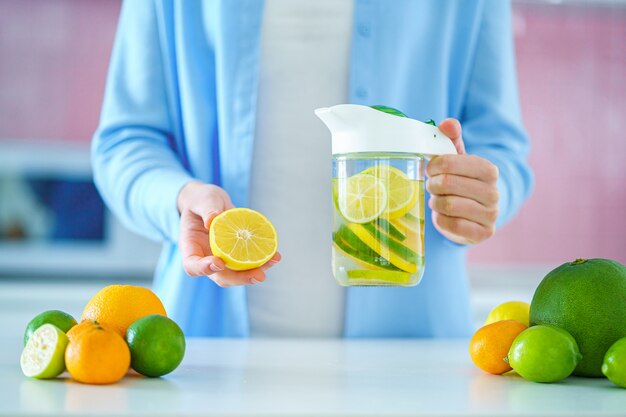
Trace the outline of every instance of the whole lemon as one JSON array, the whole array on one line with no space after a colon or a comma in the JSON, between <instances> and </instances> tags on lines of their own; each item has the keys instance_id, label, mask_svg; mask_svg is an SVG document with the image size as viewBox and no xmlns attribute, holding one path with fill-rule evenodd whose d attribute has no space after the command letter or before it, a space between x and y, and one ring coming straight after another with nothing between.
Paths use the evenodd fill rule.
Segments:
<instances>
[{"instance_id":1,"label":"whole lemon","mask_svg":"<svg viewBox=\"0 0 626 417\"><path fill-rule=\"evenodd\" d=\"M518 321L526 326L529 326L530 304L522 301L510 301L501 304L494 308L489 314L484 324L485 325L504 320L514 320Z\"/></svg>"}]
</instances>

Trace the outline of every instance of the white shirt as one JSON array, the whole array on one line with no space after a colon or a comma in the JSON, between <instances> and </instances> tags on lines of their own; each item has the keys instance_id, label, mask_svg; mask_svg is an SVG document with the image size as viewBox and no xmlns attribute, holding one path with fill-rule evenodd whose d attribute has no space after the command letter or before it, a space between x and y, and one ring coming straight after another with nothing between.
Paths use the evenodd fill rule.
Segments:
<instances>
[{"instance_id":1,"label":"white shirt","mask_svg":"<svg viewBox=\"0 0 626 417\"><path fill-rule=\"evenodd\" d=\"M317 108L346 102L348 96L349 64L353 6L351 0L266 0L261 37L259 84L256 133L251 175L250 207L264 213L273 223L277 230L282 261L267 272L266 282L248 287L248 305L252 336L283 337L289 336L340 337L343 332L344 306L344 289L334 281L331 268L332 218L331 175L332 160L329 133L312 111Z\"/></svg>"}]
</instances>

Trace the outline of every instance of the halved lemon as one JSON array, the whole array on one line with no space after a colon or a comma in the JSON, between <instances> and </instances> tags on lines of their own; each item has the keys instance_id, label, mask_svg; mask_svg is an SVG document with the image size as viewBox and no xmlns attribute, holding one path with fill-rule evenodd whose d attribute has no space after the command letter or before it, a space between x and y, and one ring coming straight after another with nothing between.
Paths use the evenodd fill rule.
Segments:
<instances>
[{"instance_id":1,"label":"halved lemon","mask_svg":"<svg viewBox=\"0 0 626 417\"><path fill-rule=\"evenodd\" d=\"M212 220L209 232L209 240L211 249L214 255L222 259L229 269L238 271L254 269L268 262L276 253L278 245L277 234L273 225L267 218L257 211L245 208L234 208L221 213Z\"/></svg>"},{"instance_id":2,"label":"halved lemon","mask_svg":"<svg viewBox=\"0 0 626 417\"><path fill-rule=\"evenodd\" d=\"M361 173L372 175L381 180L387 189L388 195L387 207L384 215L390 219L402 217L414 207L418 200L418 194L416 185L417 181L411 181L405 173L394 167L387 165L376 165L365 170Z\"/></svg>"},{"instance_id":3,"label":"halved lemon","mask_svg":"<svg viewBox=\"0 0 626 417\"><path fill-rule=\"evenodd\" d=\"M387 191L383 182L374 175L361 173L345 178L338 179L338 194L337 201L339 209L343 217L350 222L359 224L363 223L367 223L376 219L385 211L387 203Z\"/></svg>"}]
</instances>

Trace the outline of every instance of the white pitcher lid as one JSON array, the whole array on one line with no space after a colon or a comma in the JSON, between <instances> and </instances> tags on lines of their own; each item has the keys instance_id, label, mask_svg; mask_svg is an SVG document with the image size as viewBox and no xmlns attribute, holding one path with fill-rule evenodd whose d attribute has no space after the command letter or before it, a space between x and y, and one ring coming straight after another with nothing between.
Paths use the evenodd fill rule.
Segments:
<instances>
[{"instance_id":1,"label":"white pitcher lid","mask_svg":"<svg viewBox=\"0 0 626 417\"><path fill-rule=\"evenodd\" d=\"M332 155L365 152L391 152L421 154L428 158L434 155L451 154L457 153L452 141L435 126L412 119L391 114L367 106L350 104L341 104L330 107L316 109L315 114L324 122L331 132L332 136Z\"/></svg>"}]
</instances>

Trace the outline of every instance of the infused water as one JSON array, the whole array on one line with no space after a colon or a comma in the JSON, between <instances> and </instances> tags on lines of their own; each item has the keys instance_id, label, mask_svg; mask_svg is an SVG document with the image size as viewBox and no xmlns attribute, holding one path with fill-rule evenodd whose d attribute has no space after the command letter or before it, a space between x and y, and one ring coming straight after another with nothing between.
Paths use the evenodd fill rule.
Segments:
<instances>
[{"instance_id":1,"label":"infused water","mask_svg":"<svg viewBox=\"0 0 626 417\"><path fill-rule=\"evenodd\" d=\"M424 269L424 159L421 155L401 153L336 154L333 158L333 199L334 203L332 263L335 279L344 286L413 286L419 283Z\"/></svg>"}]
</instances>

